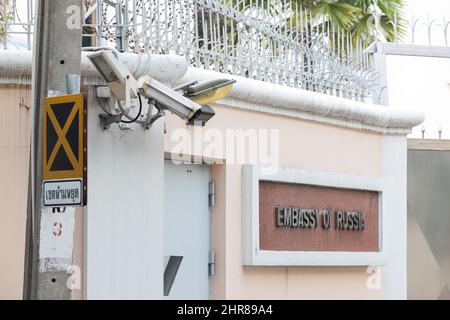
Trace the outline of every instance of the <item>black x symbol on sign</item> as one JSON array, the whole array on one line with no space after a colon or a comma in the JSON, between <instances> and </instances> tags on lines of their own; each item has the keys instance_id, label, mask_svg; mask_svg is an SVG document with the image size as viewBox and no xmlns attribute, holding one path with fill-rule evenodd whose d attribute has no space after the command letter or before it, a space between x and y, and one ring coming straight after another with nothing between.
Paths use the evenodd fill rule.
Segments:
<instances>
[{"instance_id":1,"label":"black x symbol on sign","mask_svg":"<svg viewBox=\"0 0 450 320\"><path fill-rule=\"evenodd\" d=\"M79 178L83 178L83 123L82 119L83 115L83 103L75 99L72 101L58 101L64 98L55 97L49 99L45 106L44 131L44 169L43 167L44 180L60 179Z\"/></svg>"}]
</instances>

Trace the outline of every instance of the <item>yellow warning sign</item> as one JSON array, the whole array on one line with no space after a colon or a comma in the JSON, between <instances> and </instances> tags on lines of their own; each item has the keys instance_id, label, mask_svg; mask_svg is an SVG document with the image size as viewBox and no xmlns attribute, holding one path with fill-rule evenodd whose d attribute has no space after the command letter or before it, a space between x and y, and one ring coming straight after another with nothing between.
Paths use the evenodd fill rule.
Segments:
<instances>
[{"instance_id":1,"label":"yellow warning sign","mask_svg":"<svg viewBox=\"0 0 450 320\"><path fill-rule=\"evenodd\" d=\"M83 94L73 94L69 95L45 98L44 102L43 145L43 180L85 179L86 175L86 167L85 163L86 157L85 120L86 118Z\"/></svg>"}]
</instances>

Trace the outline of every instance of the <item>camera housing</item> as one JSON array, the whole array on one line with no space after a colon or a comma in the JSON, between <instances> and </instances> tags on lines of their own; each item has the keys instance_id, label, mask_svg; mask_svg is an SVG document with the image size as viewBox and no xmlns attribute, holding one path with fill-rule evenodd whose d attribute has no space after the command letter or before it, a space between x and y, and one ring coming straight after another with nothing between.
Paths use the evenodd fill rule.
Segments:
<instances>
[{"instance_id":1,"label":"camera housing","mask_svg":"<svg viewBox=\"0 0 450 320\"><path fill-rule=\"evenodd\" d=\"M129 98L131 92L131 97L135 98L138 88L138 83L126 66L118 60L112 51L105 50L101 50L88 55L88 57L111 89L111 91L118 101L125 101Z\"/></svg>"},{"instance_id":2,"label":"camera housing","mask_svg":"<svg viewBox=\"0 0 450 320\"><path fill-rule=\"evenodd\" d=\"M167 110L172 112L182 119L187 121L188 124L199 124L203 125L212 118L215 114L214 110L209 106L202 106L187 98L165 85L148 76L143 76L137 81L125 65L116 57L112 51L105 50L101 50L88 55L88 57L107 83L112 93L119 102L126 101L126 111L131 107L131 99L135 98L139 95L155 102L156 109ZM151 116L147 115L148 119Z\"/></svg>"}]
</instances>

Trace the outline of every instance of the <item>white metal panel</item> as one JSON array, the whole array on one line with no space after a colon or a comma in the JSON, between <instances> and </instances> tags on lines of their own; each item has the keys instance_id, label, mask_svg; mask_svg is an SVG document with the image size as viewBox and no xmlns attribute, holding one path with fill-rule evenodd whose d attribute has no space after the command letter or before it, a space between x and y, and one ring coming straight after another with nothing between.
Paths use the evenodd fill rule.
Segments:
<instances>
[{"instance_id":1,"label":"white metal panel","mask_svg":"<svg viewBox=\"0 0 450 320\"><path fill-rule=\"evenodd\" d=\"M208 257L210 246L210 222L208 198L210 175L210 167L203 165L176 165L169 161L165 161L165 181L164 246L164 256L184 256L168 299L209 299Z\"/></svg>"},{"instance_id":2,"label":"white metal panel","mask_svg":"<svg viewBox=\"0 0 450 320\"><path fill-rule=\"evenodd\" d=\"M130 131L120 131L117 125L112 125L110 129L104 131L99 124L100 108L90 89L88 109L88 189L86 259L87 279L86 288L87 299L161 299L163 295L163 239L162 229L164 176L163 131L163 121L157 121L150 130L145 131L141 126L134 126Z\"/></svg>"}]
</instances>

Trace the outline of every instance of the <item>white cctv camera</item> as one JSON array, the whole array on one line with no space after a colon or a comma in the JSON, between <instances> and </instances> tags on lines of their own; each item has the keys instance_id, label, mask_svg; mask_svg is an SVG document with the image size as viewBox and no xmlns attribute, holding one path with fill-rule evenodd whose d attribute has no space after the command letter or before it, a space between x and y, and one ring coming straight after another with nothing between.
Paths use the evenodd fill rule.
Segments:
<instances>
[{"instance_id":1,"label":"white cctv camera","mask_svg":"<svg viewBox=\"0 0 450 320\"><path fill-rule=\"evenodd\" d=\"M203 125L215 115L214 111L209 105L201 106L159 82L146 76L140 78L138 84L142 95L157 102L162 107L169 110L182 119L187 120L189 124L194 124L198 122Z\"/></svg>"},{"instance_id":2,"label":"white cctv camera","mask_svg":"<svg viewBox=\"0 0 450 320\"><path fill-rule=\"evenodd\" d=\"M118 101L126 101L127 107L129 107L131 97L132 98L136 98L138 91L138 85L136 80L125 65L118 60L112 51L102 50L89 55L88 57L107 83L111 91Z\"/></svg>"},{"instance_id":3,"label":"white cctv camera","mask_svg":"<svg viewBox=\"0 0 450 320\"><path fill-rule=\"evenodd\" d=\"M107 83L113 94L119 102L126 101L126 107L129 109L131 105L131 99L140 95L154 102L156 107L161 111L168 110L172 112L182 119L187 121L190 125L199 123L203 125L215 115L214 110L208 106L201 106L159 82L147 76L143 76L137 81L124 64L120 62L112 51L105 50L101 50L92 54L88 55L88 57ZM147 115L147 124L152 122L151 115Z\"/></svg>"}]
</instances>

